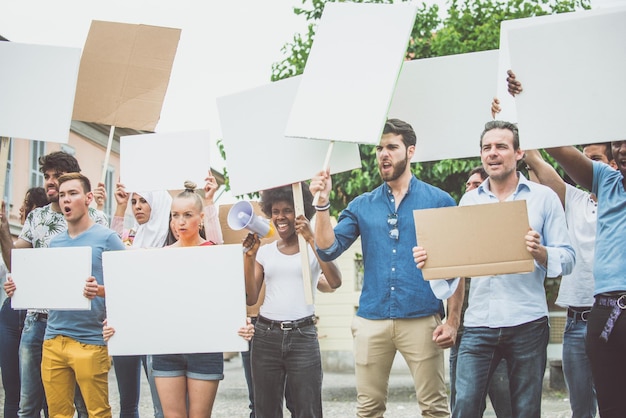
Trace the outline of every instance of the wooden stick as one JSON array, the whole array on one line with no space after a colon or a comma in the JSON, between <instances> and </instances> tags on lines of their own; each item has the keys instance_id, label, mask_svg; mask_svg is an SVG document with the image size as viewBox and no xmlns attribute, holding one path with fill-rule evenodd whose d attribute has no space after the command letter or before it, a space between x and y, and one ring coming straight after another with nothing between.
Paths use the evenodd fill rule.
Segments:
<instances>
[{"instance_id":1,"label":"wooden stick","mask_svg":"<svg viewBox=\"0 0 626 418\"><path fill-rule=\"evenodd\" d=\"M307 304L313 304L313 292L311 284L311 274L308 250L308 243L301 234L298 234L298 241L301 259L304 293L305 293L305 300ZM300 182L292 184L292 188L294 201L295 216L304 215L304 202L301 184Z\"/></svg>"},{"instance_id":2,"label":"wooden stick","mask_svg":"<svg viewBox=\"0 0 626 418\"><path fill-rule=\"evenodd\" d=\"M0 200L4 201L5 187L9 151L10 141L10 137L0 137Z\"/></svg>"},{"instance_id":3,"label":"wooden stick","mask_svg":"<svg viewBox=\"0 0 626 418\"><path fill-rule=\"evenodd\" d=\"M324 171L327 171L329 167L331 157L334 144L334 141L330 141L329 144L324 163L323 168ZM315 206L318 204L320 194L319 190L314 196L312 204Z\"/></svg>"},{"instance_id":4,"label":"wooden stick","mask_svg":"<svg viewBox=\"0 0 626 418\"><path fill-rule=\"evenodd\" d=\"M115 126L111 124L110 131L110 132L108 140L104 163L103 165L101 179L101 183L105 183L108 167L110 156L113 140L114 136Z\"/></svg>"}]
</instances>

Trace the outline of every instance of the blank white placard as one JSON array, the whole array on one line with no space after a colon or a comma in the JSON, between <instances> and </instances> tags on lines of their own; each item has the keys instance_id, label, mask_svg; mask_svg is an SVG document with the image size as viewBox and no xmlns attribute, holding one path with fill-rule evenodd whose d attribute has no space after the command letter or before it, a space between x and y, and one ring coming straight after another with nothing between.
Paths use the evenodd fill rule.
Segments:
<instances>
[{"instance_id":1,"label":"blank white placard","mask_svg":"<svg viewBox=\"0 0 626 418\"><path fill-rule=\"evenodd\" d=\"M624 139L626 134L623 124L623 117L626 112L626 79L623 75L623 70L626 66L626 49L623 44L626 37L626 8L616 8L611 12L580 13L577 18L511 29L508 34L512 68L523 85L524 91L516 100L521 143L523 148L539 148Z\"/></svg>"},{"instance_id":2,"label":"blank white placard","mask_svg":"<svg viewBox=\"0 0 626 418\"><path fill-rule=\"evenodd\" d=\"M106 300L108 324L117 330L108 343L110 355L156 354L247 351L249 345L237 333L238 329L245 325L246 315L245 290L241 244L177 248L145 249L103 253L104 278L107 295Z\"/></svg>"},{"instance_id":3,"label":"blank white placard","mask_svg":"<svg viewBox=\"0 0 626 418\"><path fill-rule=\"evenodd\" d=\"M415 60L404 63L389 112L389 118L398 118L411 124L417 135L416 152L412 161L430 161L455 158L478 157L480 148L479 139L485 123L491 119L490 105L496 90L495 80L498 60L498 50L489 51Z\"/></svg>"},{"instance_id":4,"label":"blank white placard","mask_svg":"<svg viewBox=\"0 0 626 418\"><path fill-rule=\"evenodd\" d=\"M68 142L81 50L77 48L24 44L12 42L0 42L0 114L0 136L63 143Z\"/></svg>"},{"instance_id":5,"label":"blank white placard","mask_svg":"<svg viewBox=\"0 0 626 418\"><path fill-rule=\"evenodd\" d=\"M328 147L328 142L297 138L285 138L284 133L292 103L302 77L293 77L239 93L218 98L217 102L226 156L226 163L229 175L232 195L241 195L310 179L316 173L322 168ZM362 167L357 143L335 143L330 162L331 174Z\"/></svg>"},{"instance_id":6,"label":"blank white placard","mask_svg":"<svg viewBox=\"0 0 626 418\"><path fill-rule=\"evenodd\" d=\"M285 132L286 136L372 144L378 144L399 72L402 64L417 11L416 4L409 3L387 4L341 3L326 3L315 37ZM317 164L322 167L323 160Z\"/></svg>"},{"instance_id":7,"label":"blank white placard","mask_svg":"<svg viewBox=\"0 0 626 418\"><path fill-rule=\"evenodd\" d=\"M210 165L210 141L208 131L195 131L191 132L182 132L125 136L120 138L120 180L128 191L180 190L184 188L184 182L190 180L196 183L198 187L203 187Z\"/></svg>"},{"instance_id":8,"label":"blank white placard","mask_svg":"<svg viewBox=\"0 0 626 418\"><path fill-rule=\"evenodd\" d=\"M66 248L41 248L13 249L11 257L12 271L12 277L16 286L16 290L11 300L12 309L30 309L89 310L92 302L83 295L86 280L91 276L92 258L92 247L68 247Z\"/></svg>"}]
</instances>

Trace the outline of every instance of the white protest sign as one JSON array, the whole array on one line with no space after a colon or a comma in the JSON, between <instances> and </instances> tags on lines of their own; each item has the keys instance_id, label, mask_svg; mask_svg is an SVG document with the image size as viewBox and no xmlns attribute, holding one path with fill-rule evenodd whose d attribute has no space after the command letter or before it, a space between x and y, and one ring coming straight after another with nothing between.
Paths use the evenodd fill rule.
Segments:
<instances>
[{"instance_id":1,"label":"white protest sign","mask_svg":"<svg viewBox=\"0 0 626 418\"><path fill-rule=\"evenodd\" d=\"M293 77L239 93L218 98L217 102L220 118L231 190L233 195L241 195L310 179L316 173L320 170L328 147L327 142L295 138L285 138L284 133L292 103L302 77ZM336 143L330 161L331 174L362 167L357 143Z\"/></svg>"},{"instance_id":2,"label":"white protest sign","mask_svg":"<svg viewBox=\"0 0 626 418\"><path fill-rule=\"evenodd\" d=\"M497 69L498 50L489 51L415 60L404 63L389 112L389 117L403 120L411 124L417 135L416 152L412 161L430 161L455 158L478 157L480 148L479 139L485 123L491 119L490 106L496 90L495 78Z\"/></svg>"},{"instance_id":3,"label":"white protest sign","mask_svg":"<svg viewBox=\"0 0 626 418\"><path fill-rule=\"evenodd\" d=\"M69 247L67 248L41 248L13 249L11 258L12 276L16 286L16 290L11 300L12 309L32 309L89 310L92 302L83 295L86 280L92 275L92 247Z\"/></svg>"},{"instance_id":4,"label":"white protest sign","mask_svg":"<svg viewBox=\"0 0 626 418\"><path fill-rule=\"evenodd\" d=\"M184 182L188 180L195 182L198 187L203 187L210 167L210 143L208 131L196 131L159 134L152 134L125 136L120 138L120 180L128 191L180 190L184 188Z\"/></svg>"},{"instance_id":5,"label":"white protest sign","mask_svg":"<svg viewBox=\"0 0 626 418\"><path fill-rule=\"evenodd\" d=\"M106 300L108 324L117 331L108 343L109 354L115 355L160 354L246 351L249 344L237 334L238 329L245 325L246 317L245 289L241 245L226 245L132 250L103 253L104 277L107 295Z\"/></svg>"},{"instance_id":6,"label":"white protest sign","mask_svg":"<svg viewBox=\"0 0 626 418\"><path fill-rule=\"evenodd\" d=\"M315 37L285 132L285 136L371 144L378 144L396 82L400 71L416 15L417 5L409 3L387 4L341 3L326 3Z\"/></svg>"},{"instance_id":7,"label":"white protest sign","mask_svg":"<svg viewBox=\"0 0 626 418\"><path fill-rule=\"evenodd\" d=\"M63 143L68 142L81 50L76 48L23 44L12 42L0 42L0 124L0 136Z\"/></svg>"},{"instance_id":8,"label":"white protest sign","mask_svg":"<svg viewBox=\"0 0 626 418\"><path fill-rule=\"evenodd\" d=\"M622 120L626 110L626 79L623 75L623 70L626 66L626 51L623 42L626 37L626 8L614 8L610 13L606 10L575 13L568 18L547 23L510 29L508 35L512 69L522 83L524 91L517 98L517 114L524 148L539 148L623 139L626 135Z\"/></svg>"}]
</instances>

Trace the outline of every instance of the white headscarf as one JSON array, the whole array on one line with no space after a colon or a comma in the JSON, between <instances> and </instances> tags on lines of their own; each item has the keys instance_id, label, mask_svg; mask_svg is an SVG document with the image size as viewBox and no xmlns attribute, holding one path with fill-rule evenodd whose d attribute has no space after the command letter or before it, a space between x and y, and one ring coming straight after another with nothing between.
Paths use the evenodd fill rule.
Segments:
<instances>
[{"instance_id":1,"label":"white headscarf","mask_svg":"<svg viewBox=\"0 0 626 418\"><path fill-rule=\"evenodd\" d=\"M132 248L146 248L163 247L167 237L169 228L169 217L171 210L172 199L170 194L166 191L153 191L151 192L138 192L134 193L144 198L150 206L151 212L149 220L143 224L135 223L136 234L132 244ZM132 201L132 193L130 198Z\"/></svg>"}]
</instances>

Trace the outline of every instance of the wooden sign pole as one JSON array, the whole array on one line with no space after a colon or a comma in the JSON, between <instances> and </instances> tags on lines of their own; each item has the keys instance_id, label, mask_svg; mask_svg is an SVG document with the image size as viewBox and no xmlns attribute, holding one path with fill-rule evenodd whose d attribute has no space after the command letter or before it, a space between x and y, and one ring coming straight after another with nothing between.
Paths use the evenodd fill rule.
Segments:
<instances>
[{"instance_id":1,"label":"wooden sign pole","mask_svg":"<svg viewBox=\"0 0 626 418\"><path fill-rule=\"evenodd\" d=\"M313 304L313 292L311 284L311 273L308 250L308 244L302 235L298 234L298 240L302 266L303 283L305 295L305 300L307 304ZM294 201L295 216L304 215L304 201L301 183L293 183L292 188Z\"/></svg>"}]
</instances>

